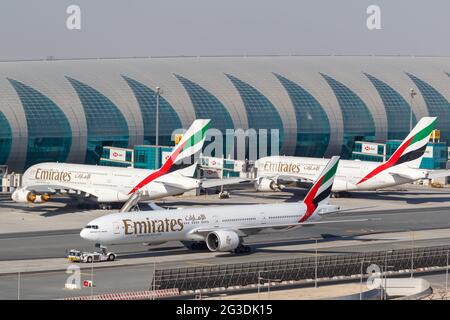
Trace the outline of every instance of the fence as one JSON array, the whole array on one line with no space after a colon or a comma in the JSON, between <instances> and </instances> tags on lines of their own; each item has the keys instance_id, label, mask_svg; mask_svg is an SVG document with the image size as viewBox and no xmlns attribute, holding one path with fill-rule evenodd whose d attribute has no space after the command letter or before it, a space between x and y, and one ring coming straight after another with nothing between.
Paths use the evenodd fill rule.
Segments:
<instances>
[{"instance_id":1,"label":"fence","mask_svg":"<svg viewBox=\"0 0 450 320\"><path fill-rule=\"evenodd\" d=\"M250 263L232 264L156 270L155 279L156 288L161 289L177 288L181 291L214 288L225 288L235 286L244 286L258 283L259 277L281 281L296 281L310 279L318 278L330 278L344 276L358 275L371 264L375 264L386 270L383 266L389 266L389 271L397 271L438 266L446 266L450 246L431 247L382 251L323 256L313 257L266 261Z\"/></svg>"}]
</instances>

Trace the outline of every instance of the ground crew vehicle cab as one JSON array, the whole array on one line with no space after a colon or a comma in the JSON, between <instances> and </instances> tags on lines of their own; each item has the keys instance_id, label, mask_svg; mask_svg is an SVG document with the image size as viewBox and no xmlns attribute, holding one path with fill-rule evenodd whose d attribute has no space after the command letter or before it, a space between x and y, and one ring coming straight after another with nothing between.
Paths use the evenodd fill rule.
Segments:
<instances>
[{"instance_id":1,"label":"ground crew vehicle cab","mask_svg":"<svg viewBox=\"0 0 450 320\"><path fill-rule=\"evenodd\" d=\"M67 259L72 262L81 262L90 263L94 262L113 261L116 259L116 254L112 252L108 252L105 250L100 251L102 252L83 252L79 250L73 249L69 250L67 255Z\"/></svg>"}]
</instances>

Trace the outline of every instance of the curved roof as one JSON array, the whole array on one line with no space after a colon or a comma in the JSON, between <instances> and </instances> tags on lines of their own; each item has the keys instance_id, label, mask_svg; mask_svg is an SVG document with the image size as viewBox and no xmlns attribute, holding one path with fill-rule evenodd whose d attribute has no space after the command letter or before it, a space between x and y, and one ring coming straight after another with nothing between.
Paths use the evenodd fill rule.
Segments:
<instances>
[{"instance_id":1,"label":"curved roof","mask_svg":"<svg viewBox=\"0 0 450 320\"><path fill-rule=\"evenodd\" d=\"M391 130L402 128L406 124L393 122L398 116L408 112L411 87L418 93L412 102L412 108L416 118L432 114L447 115L449 111L450 91L450 57L344 56L257 56L253 57L186 57L32 61L0 62L0 111L8 122L13 134L7 163L18 168L25 166L28 131L26 112L21 100L7 78L16 80L39 92L60 108L70 124L72 135L72 145L66 160L70 162L84 162L87 148L88 125L87 116L78 93L67 79L72 78L94 89L112 104L123 117L128 133L128 146L142 144L148 127L135 91L127 83L126 78L133 79L151 90L158 86L163 89L163 98L186 128L196 116L196 108L187 89L175 75L181 76L212 95L223 107L222 114L228 114L235 128L247 129L254 124L254 117L248 113L248 107L257 108L269 105L274 118L278 116L282 124L283 136L282 154L295 154L301 134L308 130L298 119L298 106L286 86L293 83L303 89L306 96L310 95L321 108L329 122L329 140L324 155L340 154L344 138L344 118L339 99L323 74L343 85L365 105L374 127L373 141L382 142L388 138ZM244 83L262 96L258 99L246 99L235 83ZM440 121L439 125L444 137L450 137L450 122L446 119ZM280 75L286 80L284 84L275 75ZM227 74L236 80L234 85ZM395 105L395 117L391 114ZM442 102L438 107L436 101ZM425 88L425 84L433 89ZM371 132L372 128L364 128Z\"/></svg>"}]
</instances>

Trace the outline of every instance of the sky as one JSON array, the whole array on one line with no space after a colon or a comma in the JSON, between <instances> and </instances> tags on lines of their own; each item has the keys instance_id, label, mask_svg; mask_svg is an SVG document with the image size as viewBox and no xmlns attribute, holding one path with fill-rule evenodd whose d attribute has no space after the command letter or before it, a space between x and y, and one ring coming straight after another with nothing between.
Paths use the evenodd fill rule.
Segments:
<instances>
[{"instance_id":1,"label":"sky","mask_svg":"<svg viewBox=\"0 0 450 320\"><path fill-rule=\"evenodd\" d=\"M248 55L313 55L317 54L352 55L407 55L450 56L450 1L446 0L282 0L60 0L2 0L0 4L0 60L44 59L50 56L59 59L74 58L169 56ZM78 5L81 10L81 30L68 30L65 24L69 16L65 10L71 5ZM371 30L367 28L366 21L369 16L366 11L369 5L379 5L381 29Z\"/></svg>"}]
</instances>

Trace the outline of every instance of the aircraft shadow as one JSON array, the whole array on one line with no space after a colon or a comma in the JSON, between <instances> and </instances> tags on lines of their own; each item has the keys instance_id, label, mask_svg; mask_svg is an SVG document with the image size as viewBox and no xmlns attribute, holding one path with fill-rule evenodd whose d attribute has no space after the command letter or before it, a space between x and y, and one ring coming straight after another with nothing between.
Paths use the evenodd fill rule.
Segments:
<instances>
[{"instance_id":1,"label":"aircraft shadow","mask_svg":"<svg viewBox=\"0 0 450 320\"><path fill-rule=\"evenodd\" d=\"M154 248L150 248L145 251L139 252L129 252L119 253L118 259L125 259L168 256L178 254L189 255L199 253L206 253L211 251L206 249L200 250L192 250L188 249L183 246L169 246L171 247ZM251 255L259 253L314 253L315 251L313 248L297 250L267 249L269 248L293 245L297 245L314 244L314 242L309 239L300 239L298 240L282 241L273 243L253 244L246 244L251 247L252 251L249 253L239 254L242 255ZM322 234L323 239L318 240L318 244L322 243L326 243L338 240L356 240L364 242L373 242L391 240L395 239L383 238L382 239L376 238L368 238L364 239L358 238L362 235L342 236L327 234ZM345 253L349 251L339 251L327 250L322 248L317 251L322 254L325 253ZM225 252L217 254L217 258L223 257L236 256L236 254Z\"/></svg>"},{"instance_id":2,"label":"aircraft shadow","mask_svg":"<svg viewBox=\"0 0 450 320\"><path fill-rule=\"evenodd\" d=\"M429 197L432 195L446 195L446 193L410 193L409 192L403 193L399 192L379 193L361 193L355 192L351 194L351 198L358 199L366 199L380 201L387 201L385 200L404 202L410 204L418 204L430 202L431 203L441 203L450 201L450 192L448 196L440 197ZM408 197L404 197L407 195Z\"/></svg>"}]
</instances>

